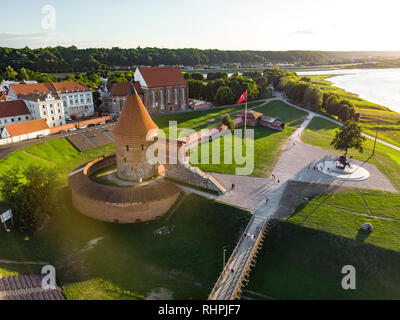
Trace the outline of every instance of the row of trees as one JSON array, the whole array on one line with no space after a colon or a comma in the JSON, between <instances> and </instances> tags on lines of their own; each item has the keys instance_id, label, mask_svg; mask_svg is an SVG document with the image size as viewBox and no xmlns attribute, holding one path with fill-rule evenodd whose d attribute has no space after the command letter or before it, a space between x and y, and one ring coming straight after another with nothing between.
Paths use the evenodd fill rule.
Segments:
<instances>
[{"instance_id":1,"label":"row of trees","mask_svg":"<svg viewBox=\"0 0 400 320\"><path fill-rule=\"evenodd\" d=\"M10 65L17 70L23 67L33 70L49 73L84 72L115 69L115 67L123 67L128 68L134 65L147 65L156 66L161 64L170 65L218 65L239 63L243 64L287 63L296 63L304 65L311 65L326 64L333 60L344 62L352 58L351 54L338 52L294 51L251 51L247 50L237 51L229 51L212 49L208 50L202 50L193 48L177 49L153 48L141 48L123 49L116 47L111 49L99 48L79 49L75 46L65 47L58 46L34 49L27 47L20 49L14 49L0 46L0 70Z\"/></svg>"},{"instance_id":2,"label":"row of trees","mask_svg":"<svg viewBox=\"0 0 400 320\"><path fill-rule=\"evenodd\" d=\"M187 79L190 98L199 99L203 99L208 101L212 101L217 105L227 105L232 104L237 101L244 91L248 90L248 98L250 101L259 98L260 94L265 88L262 84L261 78L259 83L252 79L244 77L237 73L229 78L223 78L209 81L206 83L200 80ZM267 83L266 79L264 82Z\"/></svg>"},{"instance_id":3,"label":"row of trees","mask_svg":"<svg viewBox=\"0 0 400 320\"><path fill-rule=\"evenodd\" d=\"M286 70L282 70L277 66L263 72L268 77L268 83L274 87L274 89L284 92L289 99L295 103L317 112L322 112L334 117L344 122L350 120L359 121L360 114L355 112L355 107L352 101L340 97L332 93L322 91L317 85L312 84L309 78L305 77L301 78L294 73Z\"/></svg>"}]
</instances>

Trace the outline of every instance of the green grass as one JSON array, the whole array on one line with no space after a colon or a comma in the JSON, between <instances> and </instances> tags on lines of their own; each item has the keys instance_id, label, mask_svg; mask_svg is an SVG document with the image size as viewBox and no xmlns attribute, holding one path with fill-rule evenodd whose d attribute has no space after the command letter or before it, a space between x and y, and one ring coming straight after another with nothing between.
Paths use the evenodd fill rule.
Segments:
<instances>
[{"instance_id":1,"label":"green grass","mask_svg":"<svg viewBox=\"0 0 400 320\"><path fill-rule=\"evenodd\" d=\"M41 272L42 266L38 265L32 265L14 264L0 263L0 278L5 277L10 277L17 276L21 274L37 274Z\"/></svg>"},{"instance_id":2,"label":"green grass","mask_svg":"<svg viewBox=\"0 0 400 320\"><path fill-rule=\"evenodd\" d=\"M81 153L72 151L63 156L50 157L55 144L41 143L33 152L47 159L53 159L60 164L54 165L18 150L0 162L1 173L13 164L24 166L31 161L37 161L41 165L54 167L62 183L56 191L55 210L46 228L29 238L15 231L8 233L0 233L0 259L27 261L48 261L56 267L58 284L62 286L67 283L71 297L80 298L114 298L120 294L118 290L109 292L99 285L96 279L101 279L112 286L139 296L145 296L164 288L174 299L203 299L207 297L221 270L222 247L226 246L231 253L250 217L248 212L194 195L185 198L168 221L166 216L152 222L129 225L110 224L91 219L81 214L73 207L71 192L67 185L68 174L81 164L114 150L114 145L106 146ZM170 235L158 236L153 233L158 229L167 226L173 226L173 231ZM8 272L18 272L18 265L7 266ZM98 239L98 243L90 247L90 241ZM81 292L87 283L87 292ZM26 156L21 160L21 153ZM66 140L55 145L64 144Z\"/></svg>"},{"instance_id":3,"label":"green grass","mask_svg":"<svg viewBox=\"0 0 400 320\"><path fill-rule=\"evenodd\" d=\"M225 114L233 114L238 112L245 108L244 104L240 104L242 105L238 105L225 108L219 108L207 110L203 110L191 112L173 114L157 117L153 119L157 126L162 130L168 135L169 133L169 121L177 121L177 125L179 129L188 129L199 131L203 129L209 129L218 126L222 124L222 120ZM248 104L249 109L250 108L254 107L263 103L264 102L252 102ZM178 135L182 136L186 136L189 132L185 133L185 130L181 130L183 131L178 131Z\"/></svg>"},{"instance_id":4,"label":"green grass","mask_svg":"<svg viewBox=\"0 0 400 320\"><path fill-rule=\"evenodd\" d=\"M308 77L324 91L336 94L344 98L351 100L356 106L356 111L361 114L360 123L364 132L374 137L379 120L379 116L381 118L380 131L380 138L395 145L400 146L400 113L395 112L386 107L363 100L359 96L332 85L333 84L325 79L332 77L332 75L317 75L313 76L306 76Z\"/></svg>"},{"instance_id":5,"label":"green grass","mask_svg":"<svg viewBox=\"0 0 400 320\"><path fill-rule=\"evenodd\" d=\"M240 161L236 161L234 156L235 150L248 158L248 163L254 161L254 169L251 175L261 177L269 175L274 165L279 158L283 146L293 132L303 122L306 113L290 106L280 101L272 101L266 105L255 109L265 115L278 118L286 123L285 130L281 132L267 128L259 127L254 127L254 154L247 153L246 147L251 142L248 136L246 146L243 145L243 139L234 135L232 145L226 144L226 140L231 138L225 137L215 139L213 143L208 143L198 147L198 149L191 150L190 158L192 164L205 171L231 174L235 174L237 168L244 168L246 164L240 164ZM225 161L226 153L232 153L232 162ZM209 151L202 152L202 147ZM218 147L217 147L213 147L214 142Z\"/></svg>"},{"instance_id":6,"label":"green grass","mask_svg":"<svg viewBox=\"0 0 400 320\"><path fill-rule=\"evenodd\" d=\"M306 227L361 241L375 245L383 248L400 251L400 221L394 220L390 220L363 215L324 204L318 203L306 203L298 207L294 215L287 220L290 222ZM374 227L374 231L370 233L360 230L361 225L370 222ZM338 206L346 208L345 198L338 202Z\"/></svg>"},{"instance_id":7,"label":"green grass","mask_svg":"<svg viewBox=\"0 0 400 320\"><path fill-rule=\"evenodd\" d=\"M110 282L98 279L89 280L64 286L63 291L64 296L69 300L136 300L143 299L143 296L137 295L127 290L123 290Z\"/></svg>"},{"instance_id":8,"label":"green grass","mask_svg":"<svg viewBox=\"0 0 400 320\"><path fill-rule=\"evenodd\" d=\"M397 190L400 190L400 152L377 142L376 148L375 157L371 158L374 142L373 140L367 139L364 144L364 154L354 150L349 150L349 154L353 156L353 157L362 161L367 161L375 166L388 177ZM326 149L332 152L338 153L338 151L334 150L330 145L338 126L327 120L320 118L314 118L303 134L302 141L306 143Z\"/></svg>"},{"instance_id":9,"label":"green grass","mask_svg":"<svg viewBox=\"0 0 400 320\"><path fill-rule=\"evenodd\" d=\"M283 221L276 221L273 226L272 231L266 240L257 261L256 267L252 271L249 284L244 290L243 296L251 296L258 299L263 299L262 296L249 293L248 290L271 298L278 299L400 299L400 268L400 253L384 249L359 241L339 236L326 232ZM344 265L353 265L356 269L356 290L342 290L341 283L344 276L341 272Z\"/></svg>"}]
</instances>

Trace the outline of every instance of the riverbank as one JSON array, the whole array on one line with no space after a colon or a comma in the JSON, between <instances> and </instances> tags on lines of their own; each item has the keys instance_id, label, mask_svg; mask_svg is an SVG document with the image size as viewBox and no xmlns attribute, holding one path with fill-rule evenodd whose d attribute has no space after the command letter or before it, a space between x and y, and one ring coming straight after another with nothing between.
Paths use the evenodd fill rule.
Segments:
<instances>
[{"instance_id":1,"label":"riverbank","mask_svg":"<svg viewBox=\"0 0 400 320\"><path fill-rule=\"evenodd\" d=\"M323 91L335 94L343 98L351 100L355 105L356 109L361 115L360 120L360 124L362 127L363 132L374 137L378 128L378 137L382 140L400 147L400 113L393 111L387 107L361 99L357 94L352 93L333 85L328 79L339 75L331 74L328 75L307 75L307 78L310 78L312 83L318 85Z\"/></svg>"}]
</instances>

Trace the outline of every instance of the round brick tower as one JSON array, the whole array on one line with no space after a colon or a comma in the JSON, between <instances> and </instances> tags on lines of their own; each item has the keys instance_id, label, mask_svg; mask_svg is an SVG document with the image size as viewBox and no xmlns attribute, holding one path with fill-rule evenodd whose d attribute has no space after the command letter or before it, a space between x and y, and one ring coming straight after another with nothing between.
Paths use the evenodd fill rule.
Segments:
<instances>
[{"instance_id":1,"label":"round brick tower","mask_svg":"<svg viewBox=\"0 0 400 320\"><path fill-rule=\"evenodd\" d=\"M147 150L154 141L146 141L147 134L150 130L159 129L150 116L136 91L132 85L130 92L122 109L120 117L113 131L116 147L116 162L118 171L117 174L119 178L126 180L138 182L154 177L158 174L158 164L152 165L147 162L146 155Z\"/></svg>"}]
</instances>

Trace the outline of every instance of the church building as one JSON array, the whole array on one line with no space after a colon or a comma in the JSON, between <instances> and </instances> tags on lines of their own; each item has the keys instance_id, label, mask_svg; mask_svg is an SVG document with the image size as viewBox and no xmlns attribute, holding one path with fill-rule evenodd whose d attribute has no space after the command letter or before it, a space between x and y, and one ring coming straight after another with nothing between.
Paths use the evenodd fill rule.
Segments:
<instances>
[{"instance_id":1,"label":"church building","mask_svg":"<svg viewBox=\"0 0 400 320\"><path fill-rule=\"evenodd\" d=\"M181 72L178 67L138 67L135 72L134 77L135 82L139 82L143 96L143 102L151 114L176 111L188 109L188 85Z\"/></svg>"}]
</instances>

